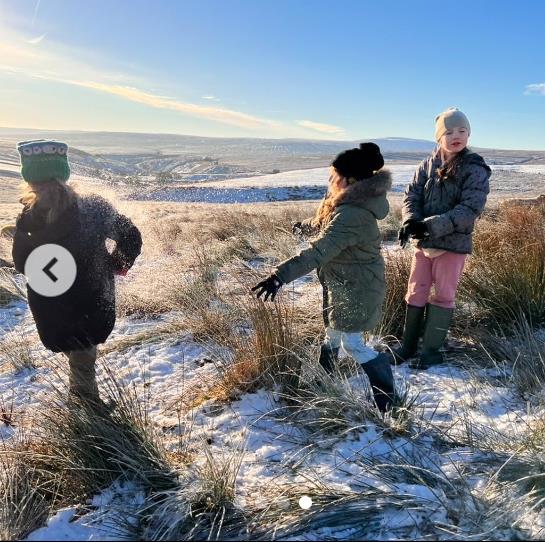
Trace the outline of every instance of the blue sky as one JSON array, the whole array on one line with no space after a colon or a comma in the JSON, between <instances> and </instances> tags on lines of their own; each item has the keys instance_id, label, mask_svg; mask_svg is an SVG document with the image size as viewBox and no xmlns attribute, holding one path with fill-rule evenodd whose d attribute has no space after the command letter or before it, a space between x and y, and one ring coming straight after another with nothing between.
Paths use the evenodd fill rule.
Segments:
<instances>
[{"instance_id":1,"label":"blue sky","mask_svg":"<svg viewBox=\"0 0 545 542\"><path fill-rule=\"evenodd\" d=\"M472 144L481 147L545 149L545 43L543 36L545 1L453 1L281 0L0 0L0 126L39 128L180 133L206 136L297 137L326 139L358 139L392 136L433 139L434 115L452 105L465 111L472 124Z\"/></svg>"}]
</instances>

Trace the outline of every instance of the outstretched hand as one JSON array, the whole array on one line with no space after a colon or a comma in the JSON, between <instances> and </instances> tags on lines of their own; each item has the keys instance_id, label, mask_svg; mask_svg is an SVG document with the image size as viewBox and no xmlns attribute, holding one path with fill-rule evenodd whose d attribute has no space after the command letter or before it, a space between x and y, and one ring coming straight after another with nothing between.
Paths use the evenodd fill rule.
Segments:
<instances>
[{"instance_id":1,"label":"outstretched hand","mask_svg":"<svg viewBox=\"0 0 545 542\"><path fill-rule=\"evenodd\" d=\"M260 282L250 290L254 293L257 289L257 298L260 298L264 293L264 301L266 301L270 298L270 302L274 301L276 295L283 284L281 280L277 276L273 274L268 277L264 280Z\"/></svg>"},{"instance_id":2,"label":"outstretched hand","mask_svg":"<svg viewBox=\"0 0 545 542\"><path fill-rule=\"evenodd\" d=\"M120 276L126 276L132 264L116 249L112 253L110 256L111 263L114 274Z\"/></svg>"},{"instance_id":3,"label":"outstretched hand","mask_svg":"<svg viewBox=\"0 0 545 542\"><path fill-rule=\"evenodd\" d=\"M295 235L301 235L302 233L302 222L298 221L292 224L292 233Z\"/></svg>"}]
</instances>

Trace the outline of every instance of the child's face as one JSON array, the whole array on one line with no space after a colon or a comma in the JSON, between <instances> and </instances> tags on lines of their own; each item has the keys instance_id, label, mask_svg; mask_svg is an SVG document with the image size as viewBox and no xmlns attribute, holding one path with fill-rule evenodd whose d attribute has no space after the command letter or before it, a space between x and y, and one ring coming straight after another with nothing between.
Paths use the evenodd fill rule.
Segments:
<instances>
[{"instance_id":1,"label":"child's face","mask_svg":"<svg viewBox=\"0 0 545 542\"><path fill-rule=\"evenodd\" d=\"M459 152L464 149L467 145L468 140L469 136L467 129L463 127L456 127L451 130L448 130L441 138L439 142L442 149L450 153L455 153Z\"/></svg>"},{"instance_id":2,"label":"child's face","mask_svg":"<svg viewBox=\"0 0 545 542\"><path fill-rule=\"evenodd\" d=\"M345 178L339 174L335 168L331 166L329 173L330 173L329 178L329 185L335 189L342 189L347 187L348 185Z\"/></svg>"}]
</instances>

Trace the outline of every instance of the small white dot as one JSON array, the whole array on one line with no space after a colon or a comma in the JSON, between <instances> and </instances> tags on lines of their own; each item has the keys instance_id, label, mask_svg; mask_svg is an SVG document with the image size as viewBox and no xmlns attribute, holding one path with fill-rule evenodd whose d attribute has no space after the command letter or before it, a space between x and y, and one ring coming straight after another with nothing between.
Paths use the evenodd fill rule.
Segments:
<instances>
[{"instance_id":1,"label":"small white dot","mask_svg":"<svg viewBox=\"0 0 545 542\"><path fill-rule=\"evenodd\" d=\"M313 503L311 498L310 497L305 495L306 496L302 496L299 500L299 505L302 509L306 510L310 508L311 507Z\"/></svg>"}]
</instances>

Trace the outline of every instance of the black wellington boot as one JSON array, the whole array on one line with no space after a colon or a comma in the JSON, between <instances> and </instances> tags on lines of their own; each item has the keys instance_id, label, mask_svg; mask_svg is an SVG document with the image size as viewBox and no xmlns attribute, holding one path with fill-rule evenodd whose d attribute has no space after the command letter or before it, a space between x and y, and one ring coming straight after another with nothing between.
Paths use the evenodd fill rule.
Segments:
<instances>
[{"instance_id":1,"label":"black wellington boot","mask_svg":"<svg viewBox=\"0 0 545 542\"><path fill-rule=\"evenodd\" d=\"M418 307L411 305L407 305L406 312L402 343L400 346L392 350L393 357L393 361L398 364L404 363L409 359L415 356L417 351L418 341L422 332L425 312L425 307Z\"/></svg>"},{"instance_id":2,"label":"black wellington boot","mask_svg":"<svg viewBox=\"0 0 545 542\"><path fill-rule=\"evenodd\" d=\"M361 364L362 367L369 379L373 393L375 402L380 412L384 413L391 408L395 400L395 386L393 374L390 362L391 358L389 354L384 352L379 354L376 358L368 362Z\"/></svg>"},{"instance_id":3,"label":"black wellington boot","mask_svg":"<svg viewBox=\"0 0 545 542\"><path fill-rule=\"evenodd\" d=\"M328 374L333 374L334 370L339 354L339 348L332 348L329 344L323 343L320 348L320 353L319 362L320 364Z\"/></svg>"}]
</instances>

